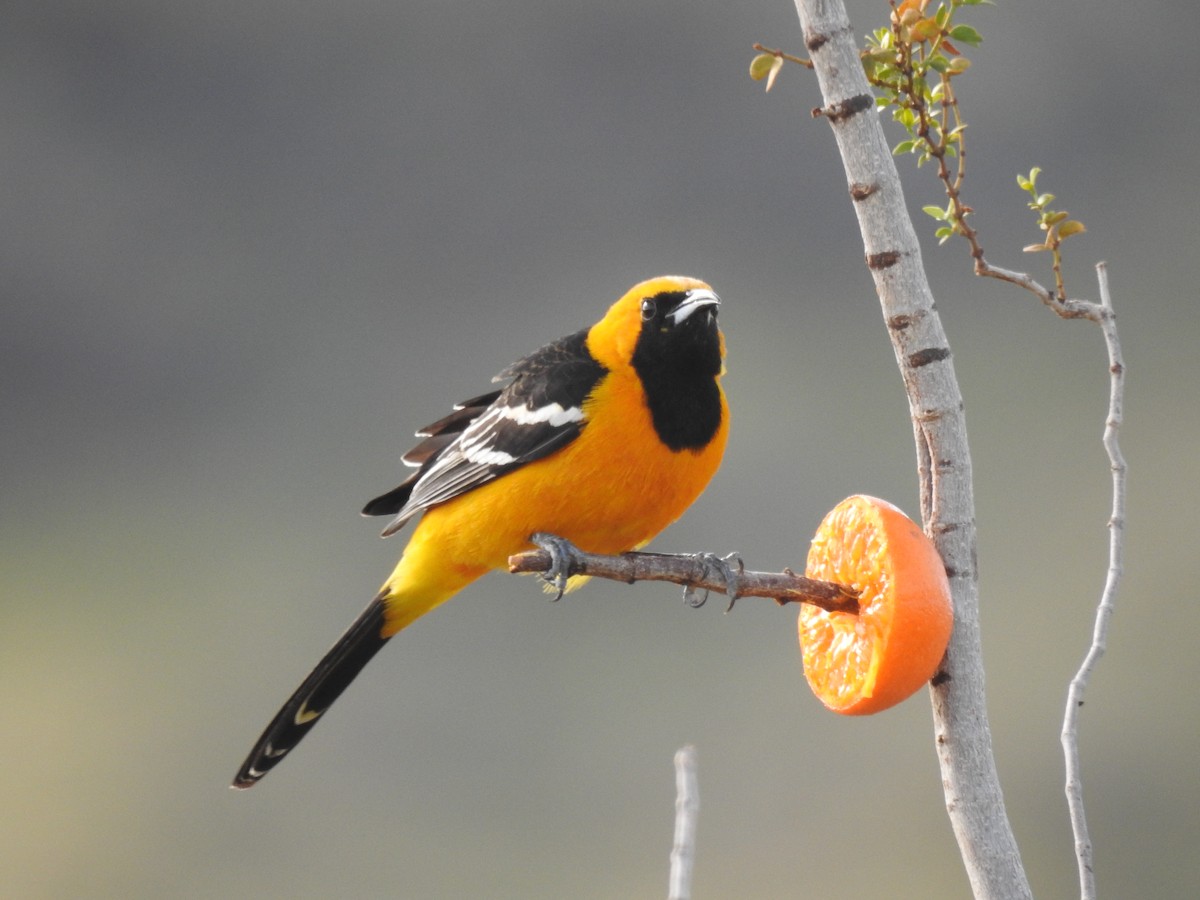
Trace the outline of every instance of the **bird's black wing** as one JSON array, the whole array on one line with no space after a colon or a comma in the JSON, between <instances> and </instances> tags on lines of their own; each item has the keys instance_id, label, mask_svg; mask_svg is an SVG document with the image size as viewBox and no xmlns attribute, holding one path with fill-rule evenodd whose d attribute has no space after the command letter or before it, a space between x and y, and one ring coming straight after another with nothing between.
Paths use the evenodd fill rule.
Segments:
<instances>
[{"instance_id":1,"label":"bird's black wing","mask_svg":"<svg viewBox=\"0 0 1200 900\"><path fill-rule=\"evenodd\" d=\"M513 379L505 388L459 404L453 413L417 432L425 439L406 454L403 461L420 468L402 485L368 503L362 512L367 515L396 515L383 532L384 537L396 532L410 519L425 510L481 486L522 465L544 457L573 441L585 425L583 402L607 371L587 350L585 329L548 345L505 369L494 380Z\"/></svg>"},{"instance_id":2,"label":"bird's black wing","mask_svg":"<svg viewBox=\"0 0 1200 900\"><path fill-rule=\"evenodd\" d=\"M402 460L406 465L418 467L417 471L396 488L368 502L362 510L364 516L397 515L406 504L416 483L431 466L436 457L443 451L477 418L501 396L502 390L498 389L456 404L452 413L416 432L416 436L426 438L403 455Z\"/></svg>"}]
</instances>

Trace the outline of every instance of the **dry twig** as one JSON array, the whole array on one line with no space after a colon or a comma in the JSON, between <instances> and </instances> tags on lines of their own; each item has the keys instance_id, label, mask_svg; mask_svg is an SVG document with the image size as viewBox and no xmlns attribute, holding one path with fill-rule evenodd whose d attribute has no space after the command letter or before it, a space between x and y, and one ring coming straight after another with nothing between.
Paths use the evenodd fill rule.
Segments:
<instances>
[{"instance_id":1,"label":"dry twig","mask_svg":"<svg viewBox=\"0 0 1200 900\"><path fill-rule=\"evenodd\" d=\"M1092 672L1106 648L1108 629L1123 568L1126 480L1126 464L1118 444L1118 433L1123 420L1124 364L1109 289L1106 263L1101 262L1096 266L1101 300L1099 304L1086 304L1089 309L1084 317L1097 322L1102 330L1108 353L1110 377L1110 396L1103 441L1110 462L1112 485L1112 504L1109 522L1109 560L1106 580L1096 612L1091 644L1079 669L1070 682L1061 736L1066 768L1065 788L1074 837L1082 900L1093 900L1096 895L1093 854L1082 796L1082 785L1078 738L1078 721L1084 694Z\"/></svg>"},{"instance_id":2,"label":"dry twig","mask_svg":"<svg viewBox=\"0 0 1200 900\"><path fill-rule=\"evenodd\" d=\"M695 607L703 604L690 599L695 589L730 595L730 608L736 599L744 597L761 597L773 599L778 603L807 603L829 611L858 613L858 594L848 586L806 578L786 569L781 573L748 571L741 568L740 560L736 560L735 586L732 593L721 570L724 566L713 564L717 557L707 554L669 554L630 552L614 556L588 553L569 547L570 565L567 574L599 577L631 584L637 581L666 581L685 587L685 597ZM551 554L544 550L533 550L509 557L509 571L513 573L548 573L553 565Z\"/></svg>"}]
</instances>

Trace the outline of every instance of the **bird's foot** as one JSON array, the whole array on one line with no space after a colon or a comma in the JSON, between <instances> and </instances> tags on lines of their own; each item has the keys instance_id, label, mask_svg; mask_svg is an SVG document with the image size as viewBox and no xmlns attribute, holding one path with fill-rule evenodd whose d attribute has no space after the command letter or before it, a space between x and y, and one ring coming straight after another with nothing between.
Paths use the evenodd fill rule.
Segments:
<instances>
[{"instance_id":1,"label":"bird's foot","mask_svg":"<svg viewBox=\"0 0 1200 900\"><path fill-rule=\"evenodd\" d=\"M708 552L688 554L700 567L702 580L707 580L714 572L723 578L725 585L725 592L729 598L727 613L732 609L739 594L739 585L740 575L744 570L744 564L738 553L732 553L724 557ZM685 585L682 597L689 607L698 608L706 602L710 592L707 588L703 595L697 598L695 586ZM734 567L732 562L736 562L736 572Z\"/></svg>"},{"instance_id":2,"label":"bird's foot","mask_svg":"<svg viewBox=\"0 0 1200 900\"><path fill-rule=\"evenodd\" d=\"M530 540L551 557L551 566L539 576L557 592L552 602L560 600L566 591L572 567L578 568L581 564L580 552L570 541L552 534L538 532L532 535Z\"/></svg>"}]
</instances>

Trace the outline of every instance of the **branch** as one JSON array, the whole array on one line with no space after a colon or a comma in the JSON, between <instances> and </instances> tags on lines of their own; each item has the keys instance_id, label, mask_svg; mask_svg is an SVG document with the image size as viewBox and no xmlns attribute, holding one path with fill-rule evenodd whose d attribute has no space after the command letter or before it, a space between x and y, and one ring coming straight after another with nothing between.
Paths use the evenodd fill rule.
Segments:
<instances>
[{"instance_id":1,"label":"branch","mask_svg":"<svg viewBox=\"0 0 1200 900\"><path fill-rule=\"evenodd\" d=\"M1024 248L1028 252L1051 251L1055 288L1053 293L1025 273L993 266L986 261L977 230L966 219L971 209L962 200L965 151L963 125L951 78L966 71L963 60L941 58L937 66L925 45L932 35L947 36L952 13L965 0L952 0L949 7L940 4L932 17L924 18L926 5L893 7L891 32L895 48L879 38L877 51L866 58L870 82L883 90L888 102L908 115L908 129L917 139L907 142L910 150L920 148L924 157L937 160L937 175L951 204L945 209L927 206L924 211L947 224L936 231L943 242L958 232L970 245L976 275L1002 280L1032 293L1061 318L1090 320L1101 327L1108 351L1111 386L1104 440L1112 474L1112 505L1108 575L1094 621L1092 644L1070 686L1061 735L1066 765L1066 791L1073 831L1083 900L1095 898L1094 863L1083 804L1078 743L1078 714L1090 675L1103 652L1122 568L1126 468L1116 439L1122 417L1124 368L1104 263L1097 266L1101 303L1070 299L1066 293L1062 262L1063 240L1086 230L1082 222L1069 219L1067 212L1049 207L1055 196L1036 187L1041 168L1034 167L1027 176L1018 176L1018 185L1031 196L1028 206L1038 214L1038 226L1047 234L1043 242ZM929 88L926 79L935 70L940 78L940 113L931 108L937 92ZM947 155L957 155L957 173L952 177ZM894 61L894 69L878 68L881 63ZM952 132L945 129L952 114L955 126Z\"/></svg>"},{"instance_id":2,"label":"branch","mask_svg":"<svg viewBox=\"0 0 1200 900\"><path fill-rule=\"evenodd\" d=\"M982 277L989 277L1009 283L1028 291L1036 296L1048 307L1063 319L1086 319L1099 323L1106 317L1111 317L1111 310L1106 312L1102 306L1088 301L1066 298L1061 298L1042 285L1026 273L1014 271L991 265L984 259L982 251L977 242L972 240L975 274Z\"/></svg>"},{"instance_id":3,"label":"branch","mask_svg":"<svg viewBox=\"0 0 1200 900\"><path fill-rule=\"evenodd\" d=\"M948 813L976 899L1029 898L1031 893L1006 813L994 758L987 718L980 630L973 485L962 397L955 377L951 353L922 265L919 243L907 213L896 167L884 137L843 3L838 0L795 0L807 45L825 102L821 112L830 122L844 165L866 255L908 397L916 447L923 523L945 563L954 599L955 628L940 676L932 688L936 741Z\"/></svg>"},{"instance_id":4,"label":"branch","mask_svg":"<svg viewBox=\"0 0 1200 900\"><path fill-rule=\"evenodd\" d=\"M689 900L691 893L691 881L694 857L696 826L699 808L699 797L695 746L687 745L675 753L674 760L676 775L676 814L673 846L671 860L668 900Z\"/></svg>"},{"instance_id":5,"label":"branch","mask_svg":"<svg viewBox=\"0 0 1200 900\"><path fill-rule=\"evenodd\" d=\"M1110 531L1108 572L1095 617L1092 642L1079 670L1070 683L1061 736L1066 768L1065 788L1074 836L1082 899L1092 900L1096 895L1092 849L1082 797L1081 768L1078 743L1078 719L1092 671L1105 650L1110 620L1115 607L1116 591L1123 572L1123 556L1126 483L1126 465L1118 443L1118 433L1123 420L1124 364L1109 289L1106 263L1096 265L1101 303L1095 307L1108 352L1110 377L1110 398L1103 440L1110 462L1112 483L1112 508L1108 526Z\"/></svg>"},{"instance_id":6,"label":"branch","mask_svg":"<svg viewBox=\"0 0 1200 900\"><path fill-rule=\"evenodd\" d=\"M1103 263L1097 266L1101 303L1070 299L1065 291L1061 249L1064 239L1085 230L1081 222L1069 220L1066 212L1049 208L1055 196L1040 191L1036 185L1040 169L1035 167L1027 177L1018 176L1018 183L1032 198L1028 205L1039 214L1038 222L1047 235L1043 243L1024 248L1028 251L1051 250L1055 290L1049 290L1028 275L988 264L977 232L966 219L970 209L961 199L965 148L958 132L958 174L952 178L947 163L947 134L944 128L938 129L939 140L931 140L933 118L924 93L914 87L911 44L904 43L901 22L893 16L893 30L907 67L906 95L919 120L918 137L938 164L938 176L951 203L947 211L936 210L937 216L953 223L952 228L939 229L944 240L956 231L965 237L970 246L976 275L998 279L1031 292L1061 318L1090 320L1101 327L1108 351L1110 378L1110 398L1104 438L1112 475L1112 504L1108 574L1094 620L1092 643L1078 672L1070 683L1061 735L1066 771L1065 789L1074 837L1082 900L1094 900L1096 894L1093 853L1083 801L1078 739L1078 719L1089 677L1103 652L1122 569L1126 466L1116 439L1122 419L1124 370L1117 328L1108 289L1107 268ZM952 109L956 124L962 126L948 71L942 72L942 123Z\"/></svg>"},{"instance_id":7,"label":"branch","mask_svg":"<svg viewBox=\"0 0 1200 900\"><path fill-rule=\"evenodd\" d=\"M773 599L778 603L807 603L829 611L857 614L859 594L847 586L806 578L787 569L782 573L769 573L743 570L737 561L738 572L711 554L667 554L630 552L614 556L588 553L556 539L569 555L567 576L582 575L605 578L631 584L637 581L666 581L686 587L685 596L695 607L704 603L690 600L695 589L717 592L731 596L730 609L735 600L744 597L761 597ZM549 573L555 565L551 553L544 550L532 550L511 556L508 561L510 572L516 574ZM731 573L732 590L726 573Z\"/></svg>"}]
</instances>

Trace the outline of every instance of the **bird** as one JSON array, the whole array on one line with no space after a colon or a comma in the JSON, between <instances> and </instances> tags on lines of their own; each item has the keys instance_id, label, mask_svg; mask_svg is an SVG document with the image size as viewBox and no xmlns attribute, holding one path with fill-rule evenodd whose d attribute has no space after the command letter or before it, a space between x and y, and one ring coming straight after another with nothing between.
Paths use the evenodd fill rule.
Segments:
<instances>
[{"instance_id":1,"label":"bird","mask_svg":"<svg viewBox=\"0 0 1200 900\"><path fill-rule=\"evenodd\" d=\"M661 276L638 283L614 303L596 324L550 343L504 369L492 380L505 386L456 404L452 412L416 433L421 440L401 460L417 470L398 487L368 502L361 512L368 516L393 516L381 534L390 537L411 520L418 520L396 567L373 600L308 675L267 726L236 775L233 788L251 788L290 753L366 665L394 635L491 570L505 567L509 556L533 548L532 535L548 533L593 553L610 554L640 549L684 512L708 485L723 456L729 429L729 407L720 381L725 372L725 342L716 320L720 299L708 283L686 276Z\"/></svg>"}]
</instances>

